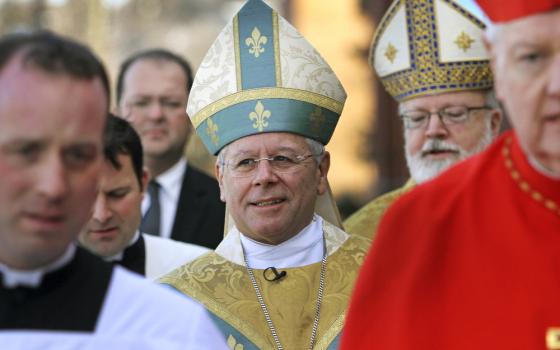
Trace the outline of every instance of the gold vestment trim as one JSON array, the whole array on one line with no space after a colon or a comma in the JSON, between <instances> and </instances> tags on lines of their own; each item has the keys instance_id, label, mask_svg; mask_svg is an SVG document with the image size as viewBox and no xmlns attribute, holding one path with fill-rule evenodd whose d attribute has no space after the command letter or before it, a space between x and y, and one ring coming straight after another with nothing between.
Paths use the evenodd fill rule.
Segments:
<instances>
[{"instance_id":1,"label":"gold vestment trim","mask_svg":"<svg viewBox=\"0 0 560 350\"><path fill-rule=\"evenodd\" d=\"M239 332L256 346L263 349L271 348L273 341L263 317L262 322L249 322L240 310L247 312L257 310L258 304L250 284L249 278L243 266L231 262L214 252L210 252L180 268L158 281L169 284L181 292L202 303L207 309ZM347 240L328 257L327 276L327 281L324 299L328 306L322 312L317 341L315 349L327 349L334 339L341 333L350 296L359 268L367 252L370 241L362 237L354 236L348 236ZM285 280L288 284L298 280L298 286L305 287L306 283L312 283L320 267L320 263L303 267L286 269L295 280ZM336 235L336 230L331 224L324 222L324 229L327 236L329 231ZM270 287L267 291L262 292L266 298L274 295L274 287ZM284 332L290 327L285 324L281 328Z\"/></svg>"},{"instance_id":2,"label":"gold vestment trim","mask_svg":"<svg viewBox=\"0 0 560 350\"><path fill-rule=\"evenodd\" d=\"M560 204L555 202L553 199L547 197L532 187L527 180L524 179L521 174L516 168L512 158L511 159L512 136L509 136L505 141L502 150L502 154L504 158L504 163L509 172L512 179L519 187L523 192L530 196L530 198L555 214L560 216Z\"/></svg>"},{"instance_id":3,"label":"gold vestment trim","mask_svg":"<svg viewBox=\"0 0 560 350\"><path fill-rule=\"evenodd\" d=\"M237 91L241 91L242 87L241 74L240 51L239 42L239 33L238 20L238 16L236 15L233 20L233 32L234 46L234 50L236 70L236 79Z\"/></svg>"},{"instance_id":4,"label":"gold vestment trim","mask_svg":"<svg viewBox=\"0 0 560 350\"><path fill-rule=\"evenodd\" d=\"M276 82L276 86L281 88L282 83L280 57L279 38L278 15L276 11L273 11L272 14L273 39L275 68Z\"/></svg>"}]
</instances>

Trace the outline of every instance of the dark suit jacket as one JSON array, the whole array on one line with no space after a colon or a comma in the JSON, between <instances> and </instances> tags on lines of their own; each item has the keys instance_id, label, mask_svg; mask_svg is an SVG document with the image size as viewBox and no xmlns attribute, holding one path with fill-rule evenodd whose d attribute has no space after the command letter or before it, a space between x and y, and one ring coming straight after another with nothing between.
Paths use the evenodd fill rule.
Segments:
<instances>
[{"instance_id":1,"label":"dark suit jacket","mask_svg":"<svg viewBox=\"0 0 560 350\"><path fill-rule=\"evenodd\" d=\"M184 175L181 190L171 234L171 239L196 244L210 248L215 249L222 239L224 234L225 204L220 200L219 187L217 181L209 176L191 166L187 165L186 171Z\"/></svg>"}]
</instances>

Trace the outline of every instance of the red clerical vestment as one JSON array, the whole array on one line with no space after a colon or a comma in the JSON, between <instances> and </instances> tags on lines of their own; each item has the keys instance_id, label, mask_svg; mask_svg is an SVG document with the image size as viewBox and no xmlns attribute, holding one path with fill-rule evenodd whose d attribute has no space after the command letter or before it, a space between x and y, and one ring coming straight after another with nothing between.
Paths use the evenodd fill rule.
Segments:
<instances>
[{"instance_id":1,"label":"red clerical vestment","mask_svg":"<svg viewBox=\"0 0 560 350\"><path fill-rule=\"evenodd\" d=\"M363 267L354 293L342 340L342 349L378 349L387 350L450 349L457 350L502 349L506 350L560 349L560 180L544 176L531 166L512 132L507 132L483 153L457 165L436 179L416 188L393 205L382 221L375 241Z\"/></svg>"}]
</instances>

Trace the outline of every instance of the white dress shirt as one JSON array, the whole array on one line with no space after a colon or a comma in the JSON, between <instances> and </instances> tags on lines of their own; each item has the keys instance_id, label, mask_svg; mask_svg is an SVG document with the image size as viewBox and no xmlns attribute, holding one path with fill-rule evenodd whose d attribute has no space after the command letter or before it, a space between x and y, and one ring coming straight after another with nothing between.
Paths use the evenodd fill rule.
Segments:
<instances>
[{"instance_id":1,"label":"white dress shirt","mask_svg":"<svg viewBox=\"0 0 560 350\"><path fill-rule=\"evenodd\" d=\"M160 208L160 236L166 238L170 238L172 231L179 199L184 175L187 165L187 160L183 157L172 167L155 178L154 180L158 182L160 186L159 196ZM149 208L151 203L150 195L145 195L142 204L142 215L144 216Z\"/></svg>"}]
</instances>

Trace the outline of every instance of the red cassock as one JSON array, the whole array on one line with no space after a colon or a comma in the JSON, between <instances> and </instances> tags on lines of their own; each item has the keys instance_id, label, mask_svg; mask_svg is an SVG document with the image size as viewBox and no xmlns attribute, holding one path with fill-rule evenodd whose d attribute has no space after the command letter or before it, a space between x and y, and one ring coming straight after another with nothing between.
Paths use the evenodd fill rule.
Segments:
<instances>
[{"instance_id":1,"label":"red cassock","mask_svg":"<svg viewBox=\"0 0 560 350\"><path fill-rule=\"evenodd\" d=\"M393 205L382 221L375 241L363 267L354 293L342 340L342 349L378 349L389 350L412 349L449 349L458 350L489 349L520 350L560 348L560 197L560 181L542 175L530 165L512 132L507 132L483 153L457 165L436 179L416 188Z\"/></svg>"}]
</instances>

